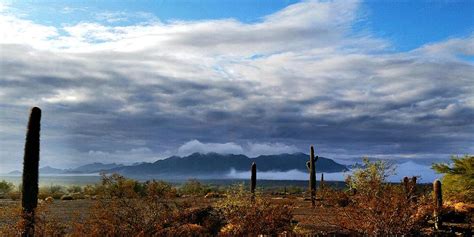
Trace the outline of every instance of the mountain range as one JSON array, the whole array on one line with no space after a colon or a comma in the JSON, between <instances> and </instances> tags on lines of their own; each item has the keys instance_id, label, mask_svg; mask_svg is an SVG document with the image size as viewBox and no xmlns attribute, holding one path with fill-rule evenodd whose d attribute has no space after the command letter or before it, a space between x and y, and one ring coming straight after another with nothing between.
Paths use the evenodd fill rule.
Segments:
<instances>
[{"instance_id":1,"label":"mountain range","mask_svg":"<svg viewBox=\"0 0 474 237\"><path fill-rule=\"evenodd\" d=\"M244 155L209 153L205 154L199 153L194 153L190 155L182 157L174 156L151 163L139 163L130 165L94 163L85 165L72 169L67 169L63 170L50 167L44 167L40 169L40 173L45 174L89 174L102 172L109 173L119 173L128 176L132 176L164 178L187 178L191 177L200 178L225 178L225 175L232 171L239 172L249 171L252 162L257 163L257 170L263 172L284 171L297 170L303 172L307 172L306 163L310 155L302 153L271 155L262 155L254 158L250 158ZM319 157L316 164L317 172L323 172L328 173L346 171L348 170L346 166L324 157Z\"/></svg>"},{"instance_id":2,"label":"mountain range","mask_svg":"<svg viewBox=\"0 0 474 237\"><path fill-rule=\"evenodd\" d=\"M124 165L115 163L105 164L99 162L95 162L95 163L88 164L74 168L70 169L61 169L55 168L48 166L46 166L39 168L39 173L42 174L90 174L104 172L111 169L124 166ZM20 171L16 170L11 172L7 174L14 175L20 175L23 173Z\"/></svg>"}]
</instances>

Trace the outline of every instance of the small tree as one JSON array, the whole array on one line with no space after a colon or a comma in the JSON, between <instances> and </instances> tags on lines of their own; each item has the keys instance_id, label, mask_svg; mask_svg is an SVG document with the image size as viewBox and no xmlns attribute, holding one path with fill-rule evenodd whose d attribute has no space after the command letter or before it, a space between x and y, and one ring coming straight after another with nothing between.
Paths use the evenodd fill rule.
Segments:
<instances>
[{"instance_id":1,"label":"small tree","mask_svg":"<svg viewBox=\"0 0 474 237\"><path fill-rule=\"evenodd\" d=\"M386 161L382 160L378 160L371 162L368 158L364 158L362 168L359 168L354 171L352 176L349 176L346 181L350 189L357 190L358 193L367 194L377 194L381 189L386 182L387 178L395 173L395 166Z\"/></svg>"},{"instance_id":2,"label":"small tree","mask_svg":"<svg viewBox=\"0 0 474 237\"><path fill-rule=\"evenodd\" d=\"M443 195L448 199L460 201L470 202L474 202L474 156L465 155L464 157L460 157L456 156L451 157L452 163L451 165L444 163L433 164L432 167L437 173L444 174L442 179L443 187Z\"/></svg>"}]
</instances>

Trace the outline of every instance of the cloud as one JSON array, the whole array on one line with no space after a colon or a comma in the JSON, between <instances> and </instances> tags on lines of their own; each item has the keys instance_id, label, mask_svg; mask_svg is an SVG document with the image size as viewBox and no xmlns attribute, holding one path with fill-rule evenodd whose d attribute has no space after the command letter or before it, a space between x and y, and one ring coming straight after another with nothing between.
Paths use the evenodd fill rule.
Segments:
<instances>
[{"instance_id":1,"label":"cloud","mask_svg":"<svg viewBox=\"0 0 474 237\"><path fill-rule=\"evenodd\" d=\"M151 18L142 23L125 26L117 26L107 25L96 22L82 22L72 25L66 25L62 27L64 34L58 34L59 30L52 27L47 27L17 18L8 14L0 19L2 23L13 21L10 25L18 27L8 31L9 38L3 39L2 43L30 39L32 35L40 35L28 43L37 49L49 49L64 50L76 52L89 52L109 50L130 52L144 50L152 48L175 54L198 54L238 56L250 56L256 53L273 53L291 50L305 50L312 47L323 48L329 48L334 47L334 42L342 42L345 35L349 30L352 22L355 17L355 9L357 5L355 1L345 2L340 1L330 2L321 2L309 1L290 6L274 14L267 16L260 22L247 24L231 19L223 19L200 21L173 21L166 23ZM118 12L104 12L96 15L102 20L121 20L128 13ZM142 13L138 15L147 15Z\"/></svg>"},{"instance_id":2,"label":"cloud","mask_svg":"<svg viewBox=\"0 0 474 237\"><path fill-rule=\"evenodd\" d=\"M454 38L441 42L434 43L428 44L424 46L417 50L421 53L434 57L452 58L456 58L458 56L474 56L474 33L469 36L464 38Z\"/></svg>"},{"instance_id":3,"label":"cloud","mask_svg":"<svg viewBox=\"0 0 474 237\"><path fill-rule=\"evenodd\" d=\"M390 182L399 182L405 177L410 177L414 175L418 176L418 182L423 183L430 183L434 180L443 176L439 174L436 174L434 170L431 169L431 165L423 165L408 161L395 166L395 173L389 176L387 179ZM261 171L257 171L257 176L259 180L308 180L308 173L303 172L296 170L290 170L288 171L267 171L263 172ZM324 180L329 181L344 181L348 175L351 175L353 171L346 172L324 173ZM250 172L238 172L232 168L226 176L227 178L236 179L248 179L250 176ZM321 174L317 173L317 180L320 180Z\"/></svg>"},{"instance_id":4,"label":"cloud","mask_svg":"<svg viewBox=\"0 0 474 237\"><path fill-rule=\"evenodd\" d=\"M256 157L260 155L265 155L282 154L286 153L291 154L301 151L294 145L289 145L281 143L248 143L247 146L248 147L246 153L249 157Z\"/></svg>"},{"instance_id":5,"label":"cloud","mask_svg":"<svg viewBox=\"0 0 474 237\"><path fill-rule=\"evenodd\" d=\"M306 151L311 144L316 145L318 153L333 158L376 154L417 156L474 153L474 126L471 121L474 114L474 68L472 62L458 55L471 55L472 36L431 43L409 52L392 52L389 41L375 37L365 31L357 31L353 26L359 19L357 2L335 1L306 1L291 5L254 23L245 23L232 19L163 22L153 19L119 26L92 19L58 26L44 25L14 13L7 6L0 17L0 72L0 109L5 112L0 117L0 161L3 169L20 166L17 158L21 157L28 109L32 106L40 106L44 112L42 135L42 162L52 164L58 159L67 163L102 161L141 147L149 148L150 154L135 155L133 159L154 159L169 151L185 154L194 151L242 152L251 156L281 152ZM89 157L89 150L111 155Z\"/></svg>"},{"instance_id":6,"label":"cloud","mask_svg":"<svg viewBox=\"0 0 474 237\"><path fill-rule=\"evenodd\" d=\"M243 150L241 146L231 142L229 143L207 143L207 144L199 142L198 140L193 140L186 143L178 148L178 154L181 156L186 156L193 153L197 152L202 153L209 153L214 152L222 154L242 154Z\"/></svg>"},{"instance_id":7,"label":"cloud","mask_svg":"<svg viewBox=\"0 0 474 237\"><path fill-rule=\"evenodd\" d=\"M178 149L177 154L180 156L186 156L196 152L201 153L209 153L213 152L221 154L242 154L246 155L250 157L256 157L260 155L267 155L287 153L291 154L300 151L296 146L283 144L284 143L251 143L249 142L244 146L237 144L233 142L223 143L203 143L197 140L191 140L182 145Z\"/></svg>"}]
</instances>

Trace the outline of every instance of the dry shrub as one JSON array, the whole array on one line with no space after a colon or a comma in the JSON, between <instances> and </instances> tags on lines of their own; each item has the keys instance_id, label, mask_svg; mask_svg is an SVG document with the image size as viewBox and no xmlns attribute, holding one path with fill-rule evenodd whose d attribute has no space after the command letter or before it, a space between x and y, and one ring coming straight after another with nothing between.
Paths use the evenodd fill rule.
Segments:
<instances>
[{"instance_id":1,"label":"dry shrub","mask_svg":"<svg viewBox=\"0 0 474 237\"><path fill-rule=\"evenodd\" d=\"M177 190L170 184L166 182L162 181L158 181L152 180L153 181L148 181L144 183L146 195L149 197L156 198L172 198L177 196Z\"/></svg>"},{"instance_id":2,"label":"dry shrub","mask_svg":"<svg viewBox=\"0 0 474 237\"><path fill-rule=\"evenodd\" d=\"M221 235L235 235L239 236L265 234L268 235L273 235L292 230L291 221L293 217L289 207L285 205L273 204L264 197L258 195L253 198L246 192L244 190L243 185L234 190L231 190L226 199L224 199L218 202L217 206L224 214L227 224L221 231Z\"/></svg>"},{"instance_id":3,"label":"dry shrub","mask_svg":"<svg viewBox=\"0 0 474 237\"><path fill-rule=\"evenodd\" d=\"M49 186L41 187L39 189L38 198L40 199L44 199L48 197L52 197L55 199L59 199L64 195L66 194L65 190L66 188L62 186L58 185L53 185Z\"/></svg>"},{"instance_id":4,"label":"dry shrub","mask_svg":"<svg viewBox=\"0 0 474 237\"><path fill-rule=\"evenodd\" d=\"M363 167L354 171L353 176L349 176L346 180L349 188L348 195L349 200L346 207L341 208L340 213L337 219L337 225L357 233L368 235L413 235L418 233L431 217L432 212L431 203L431 196L426 194L420 194L419 198L409 198L405 189L400 185L390 184L386 182L386 178L393 172L393 167L385 161L376 161L372 162L365 158Z\"/></svg>"},{"instance_id":5,"label":"dry shrub","mask_svg":"<svg viewBox=\"0 0 474 237\"><path fill-rule=\"evenodd\" d=\"M139 233L149 236L155 233L172 220L172 214L175 208L170 205L158 202L154 202L142 199L115 198L111 199L104 199L98 200L91 210L90 216L85 217L85 219L80 221L74 225L73 232L73 236L133 236Z\"/></svg>"},{"instance_id":6,"label":"dry shrub","mask_svg":"<svg viewBox=\"0 0 474 237\"><path fill-rule=\"evenodd\" d=\"M115 173L108 176L104 173L100 175L102 176L102 181L101 185L97 187L97 193L102 196L106 198L110 198L114 197L121 198L137 198L142 194L143 190L143 185L137 181L132 179L128 179L121 175Z\"/></svg>"},{"instance_id":7,"label":"dry shrub","mask_svg":"<svg viewBox=\"0 0 474 237\"><path fill-rule=\"evenodd\" d=\"M427 198L423 197L416 203L407 200L406 195L400 187L396 186L385 186L382 191L372 195L357 194L351 197L351 205L341 209L341 213L338 218L340 226L355 232L371 235L398 235L417 234L420 229L426 224L432 213L432 209Z\"/></svg>"},{"instance_id":8,"label":"dry shrub","mask_svg":"<svg viewBox=\"0 0 474 237\"><path fill-rule=\"evenodd\" d=\"M217 211L212 208L187 208L186 203L179 203L175 202L170 198L174 198L178 195L176 189L166 182L160 181L148 181L144 183L129 179L117 174L113 174L109 176L103 175L102 180L102 185L96 185L92 191L92 187L86 187L85 191L91 194L95 193L101 197L91 209L90 215L82 218L75 224L72 232L72 236L175 236L212 235L217 234L223 224L223 218Z\"/></svg>"},{"instance_id":9,"label":"dry shrub","mask_svg":"<svg viewBox=\"0 0 474 237\"><path fill-rule=\"evenodd\" d=\"M199 180L194 179L190 179L180 187L179 192L180 194L187 195L199 196L203 196L210 192L215 192L218 191L214 189L208 185L203 184L198 181Z\"/></svg>"},{"instance_id":10,"label":"dry shrub","mask_svg":"<svg viewBox=\"0 0 474 237\"><path fill-rule=\"evenodd\" d=\"M173 220L172 226L166 228L161 231L160 234L165 234L169 236L195 236L210 235L214 236L217 235L225 223L225 221L221 211L213 207L208 206L210 207L188 208L181 211L176 211ZM187 231L189 230L193 230L194 231L184 235L182 231Z\"/></svg>"},{"instance_id":11,"label":"dry shrub","mask_svg":"<svg viewBox=\"0 0 474 237\"><path fill-rule=\"evenodd\" d=\"M0 236L18 236L20 232L20 228L21 226L19 224L21 212L21 207L18 203L12 204L14 203L1 203L5 205L0 205Z\"/></svg>"},{"instance_id":12,"label":"dry shrub","mask_svg":"<svg viewBox=\"0 0 474 237\"><path fill-rule=\"evenodd\" d=\"M21 192L17 191L12 191L8 193L7 197L14 201L20 199L21 197Z\"/></svg>"},{"instance_id":13,"label":"dry shrub","mask_svg":"<svg viewBox=\"0 0 474 237\"><path fill-rule=\"evenodd\" d=\"M177 190L170 184L166 182L162 181L156 181L154 180L141 183L136 180L127 178L121 175L115 173L110 175L102 174L102 180L101 184L95 185L88 185L83 188L85 195L92 196L98 196L104 198L146 198L144 197L153 198L169 198L177 196Z\"/></svg>"},{"instance_id":14,"label":"dry shrub","mask_svg":"<svg viewBox=\"0 0 474 237\"><path fill-rule=\"evenodd\" d=\"M42 203L38 205L35 211L35 236L63 236L67 233L68 229L68 225L64 223L59 219L50 213L49 206L47 203ZM7 206L0 206L0 218L3 222L0 223L0 236L19 236L24 228L24 222L22 218L22 209L19 203L15 203Z\"/></svg>"},{"instance_id":15,"label":"dry shrub","mask_svg":"<svg viewBox=\"0 0 474 237\"><path fill-rule=\"evenodd\" d=\"M344 207L348 206L351 202L350 195L346 192L342 190L333 189L328 187L324 187L324 193L320 196L322 196L322 202L324 206L331 207Z\"/></svg>"},{"instance_id":16,"label":"dry shrub","mask_svg":"<svg viewBox=\"0 0 474 237\"><path fill-rule=\"evenodd\" d=\"M69 230L69 224L63 221L58 216L51 214L50 207L48 203L41 203L36 210L35 221L35 236L64 236Z\"/></svg>"},{"instance_id":17,"label":"dry shrub","mask_svg":"<svg viewBox=\"0 0 474 237\"><path fill-rule=\"evenodd\" d=\"M133 236L137 235L148 236L193 236L196 232L200 235L216 235L223 225L224 221L220 213L212 207L198 208L186 208L180 204L174 203L170 200L158 201L152 198L139 198L135 199L117 198L107 200L103 199L97 201L96 205L92 208L90 216L86 217L74 225L72 236Z\"/></svg>"}]
</instances>

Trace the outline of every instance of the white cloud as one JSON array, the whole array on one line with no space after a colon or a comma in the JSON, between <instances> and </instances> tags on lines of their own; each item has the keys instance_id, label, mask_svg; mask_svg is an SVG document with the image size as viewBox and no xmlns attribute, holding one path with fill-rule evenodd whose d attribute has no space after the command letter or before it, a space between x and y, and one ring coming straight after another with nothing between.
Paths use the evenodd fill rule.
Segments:
<instances>
[{"instance_id":1,"label":"white cloud","mask_svg":"<svg viewBox=\"0 0 474 237\"><path fill-rule=\"evenodd\" d=\"M30 45L34 47L41 48L47 48L51 46L49 40L53 37L58 36L58 32L56 28L51 26L46 26L35 23L29 20L20 19L10 15L6 15L2 14L0 17L0 44L21 44Z\"/></svg>"},{"instance_id":2,"label":"white cloud","mask_svg":"<svg viewBox=\"0 0 474 237\"><path fill-rule=\"evenodd\" d=\"M198 21L175 21L164 23L151 19L141 24L126 26L110 26L94 22L83 22L73 25L66 25L60 29L31 22L8 14L0 18L0 27L8 36L3 39L1 43L14 42L27 44L39 49L49 49L64 50L76 52L88 52L110 50L129 52L152 48L161 53L193 55L193 54L215 56L225 53L226 57L245 56L249 57L255 54L283 52L290 50L306 50L310 48L333 48L335 42L344 43L344 36L350 33L349 29L355 16L356 2L337 1L331 2L318 2L310 1L292 5L279 12L265 17L262 22L247 24L231 19ZM105 12L97 16L102 19L115 21L120 20L127 14L118 12L118 13ZM32 42L24 40L36 36ZM65 34L57 34L61 29Z\"/></svg>"},{"instance_id":3,"label":"white cloud","mask_svg":"<svg viewBox=\"0 0 474 237\"><path fill-rule=\"evenodd\" d=\"M431 169L430 165L425 165L417 164L412 161L408 161L396 166L395 167L395 174L390 175L387 179L390 182L399 182L405 177L417 176L420 183L430 183L434 180L443 176L439 174L436 174L434 170ZM257 171L257 178L260 180L308 180L308 173L295 170L290 170L288 171ZM324 180L329 181L344 181L347 176L352 174L352 171L343 172L324 173ZM232 168L226 176L227 178L238 179L248 179L250 176L250 172L238 172ZM321 174L317 173L317 180L320 180Z\"/></svg>"},{"instance_id":4,"label":"white cloud","mask_svg":"<svg viewBox=\"0 0 474 237\"><path fill-rule=\"evenodd\" d=\"M221 154L242 154L246 155L250 157L256 157L260 155L266 155L281 154L285 153L292 154L300 151L296 146L279 143L251 143L249 142L243 146L233 142L223 143L203 143L197 140L192 140L187 142L178 148L177 154L180 156L186 156L196 152L201 153L209 153L213 152Z\"/></svg>"},{"instance_id":5,"label":"white cloud","mask_svg":"<svg viewBox=\"0 0 474 237\"><path fill-rule=\"evenodd\" d=\"M300 151L297 147L293 145L289 145L281 143L248 143L247 145L247 149L246 154L250 157L255 157L261 155L268 155L281 154L285 153L292 154Z\"/></svg>"},{"instance_id":6,"label":"white cloud","mask_svg":"<svg viewBox=\"0 0 474 237\"><path fill-rule=\"evenodd\" d=\"M54 95L47 97L41 99L49 103L79 103L84 102L89 99L88 98L87 91L81 90L68 89L66 90L58 90Z\"/></svg>"},{"instance_id":7,"label":"white cloud","mask_svg":"<svg viewBox=\"0 0 474 237\"><path fill-rule=\"evenodd\" d=\"M441 42L434 43L428 44L415 51L434 57L454 58L460 55L465 56L474 56L474 33L469 36L464 38L454 38Z\"/></svg>"},{"instance_id":8,"label":"white cloud","mask_svg":"<svg viewBox=\"0 0 474 237\"><path fill-rule=\"evenodd\" d=\"M237 144L231 142L227 143L202 143L197 140L191 140L178 148L178 155L181 156L186 156L196 152L201 153L209 153L213 152L223 154L243 154L243 150L241 146Z\"/></svg>"}]
</instances>

